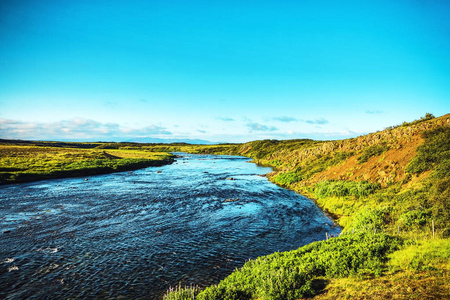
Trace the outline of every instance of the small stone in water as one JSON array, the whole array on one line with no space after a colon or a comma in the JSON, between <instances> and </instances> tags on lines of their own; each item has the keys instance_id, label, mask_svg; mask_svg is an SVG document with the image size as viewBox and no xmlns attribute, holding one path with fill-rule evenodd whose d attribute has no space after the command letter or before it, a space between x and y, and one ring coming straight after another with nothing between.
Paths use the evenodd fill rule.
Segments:
<instances>
[{"instance_id":1,"label":"small stone in water","mask_svg":"<svg viewBox=\"0 0 450 300\"><path fill-rule=\"evenodd\" d=\"M19 267L17 266L13 266L8 268L8 272L19 270Z\"/></svg>"}]
</instances>

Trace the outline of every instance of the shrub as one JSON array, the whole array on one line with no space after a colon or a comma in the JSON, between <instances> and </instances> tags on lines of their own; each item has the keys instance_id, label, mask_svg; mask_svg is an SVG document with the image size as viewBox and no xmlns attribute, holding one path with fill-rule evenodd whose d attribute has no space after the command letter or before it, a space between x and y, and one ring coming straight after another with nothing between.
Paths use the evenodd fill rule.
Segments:
<instances>
[{"instance_id":1,"label":"shrub","mask_svg":"<svg viewBox=\"0 0 450 300\"><path fill-rule=\"evenodd\" d=\"M425 116L420 118L420 119L412 121L413 122L407 122L405 121L400 125L404 127L414 125L436 118L435 117L434 115L430 113L426 113Z\"/></svg>"},{"instance_id":2,"label":"shrub","mask_svg":"<svg viewBox=\"0 0 450 300\"><path fill-rule=\"evenodd\" d=\"M366 196L372 194L382 186L378 183L375 184L364 181L355 182L355 181L328 180L327 180L323 181L315 185L315 194L317 198L322 198L331 196L340 197L350 196L354 196L358 198Z\"/></svg>"},{"instance_id":3,"label":"shrub","mask_svg":"<svg viewBox=\"0 0 450 300\"><path fill-rule=\"evenodd\" d=\"M426 224L430 216L429 213L428 213L423 210L413 210L403 214L399 217L399 221L403 226L410 227L414 226L414 227L418 226L422 226Z\"/></svg>"},{"instance_id":4,"label":"shrub","mask_svg":"<svg viewBox=\"0 0 450 300\"><path fill-rule=\"evenodd\" d=\"M365 232L367 231L371 232L380 230L384 229L385 226L390 223L391 219L391 213L392 209L391 207L387 207L379 209L375 209L367 207L361 211L354 216L350 225L348 229L354 229L361 232Z\"/></svg>"},{"instance_id":5,"label":"shrub","mask_svg":"<svg viewBox=\"0 0 450 300\"><path fill-rule=\"evenodd\" d=\"M291 171L293 172L281 173L279 174L273 178L274 182L282 186L287 186L287 185L295 183L300 181L304 178L299 174L296 172L298 171Z\"/></svg>"},{"instance_id":6,"label":"shrub","mask_svg":"<svg viewBox=\"0 0 450 300\"><path fill-rule=\"evenodd\" d=\"M444 179L436 180L433 185L429 188L428 195L428 199L430 207L432 217L436 222L437 227L445 227L450 225L450 178L446 178Z\"/></svg>"}]
</instances>

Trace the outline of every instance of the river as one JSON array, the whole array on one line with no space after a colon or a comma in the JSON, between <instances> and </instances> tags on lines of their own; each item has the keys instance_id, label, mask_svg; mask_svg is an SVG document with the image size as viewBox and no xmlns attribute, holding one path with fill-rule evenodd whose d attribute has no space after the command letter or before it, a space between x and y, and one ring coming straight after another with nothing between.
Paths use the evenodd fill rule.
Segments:
<instances>
[{"instance_id":1,"label":"river","mask_svg":"<svg viewBox=\"0 0 450 300\"><path fill-rule=\"evenodd\" d=\"M0 186L0 299L91 298L160 299L166 290L179 284L206 286L218 282L250 259L275 252L291 250L314 241L325 239L326 233L336 235L341 231L311 200L270 183L263 175L272 169L257 166L244 157L184 154L171 165L147 168L132 172L126 172L80 178L59 179L12 185Z\"/></svg>"}]
</instances>

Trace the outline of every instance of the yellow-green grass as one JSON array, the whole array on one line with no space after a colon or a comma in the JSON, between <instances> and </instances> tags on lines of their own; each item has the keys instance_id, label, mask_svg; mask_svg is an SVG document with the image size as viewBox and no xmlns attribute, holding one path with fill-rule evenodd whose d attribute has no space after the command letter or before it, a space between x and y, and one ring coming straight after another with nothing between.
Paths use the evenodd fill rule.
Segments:
<instances>
[{"instance_id":1,"label":"yellow-green grass","mask_svg":"<svg viewBox=\"0 0 450 300\"><path fill-rule=\"evenodd\" d=\"M150 166L157 166L167 164L173 162L173 155L162 152L154 152L142 150L112 149L91 149L60 147L23 146L11 145L0 145L0 184L30 181L45 179L69 177L93 175L122 171L128 171Z\"/></svg>"},{"instance_id":2,"label":"yellow-green grass","mask_svg":"<svg viewBox=\"0 0 450 300\"><path fill-rule=\"evenodd\" d=\"M335 279L331 279L329 283L322 293L313 299L429 299L450 299L450 240L446 239L414 239L412 238L407 240L403 247L388 256L389 260L387 263L388 269L383 276L372 278L365 278L351 277Z\"/></svg>"}]
</instances>

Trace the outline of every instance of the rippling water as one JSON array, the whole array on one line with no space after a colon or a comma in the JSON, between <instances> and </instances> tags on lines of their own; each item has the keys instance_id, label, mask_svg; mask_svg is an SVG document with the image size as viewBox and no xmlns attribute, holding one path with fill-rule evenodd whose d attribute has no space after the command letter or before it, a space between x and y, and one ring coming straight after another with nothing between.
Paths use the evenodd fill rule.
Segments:
<instances>
[{"instance_id":1,"label":"rippling water","mask_svg":"<svg viewBox=\"0 0 450 300\"><path fill-rule=\"evenodd\" d=\"M185 154L172 165L144 169L139 171L89 177L87 181L82 178L54 180L0 187L0 298L12 299L71 298L126 298L159 299L170 286L195 284L205 286L218 282L249 259L279 251L292 250L310 242L325 239L325 233L336 234L340 231L310 200L290 191L277 187L261 176L271 170L248 163L249 159L238 157Z\"/></svg>"}]
</instances>

